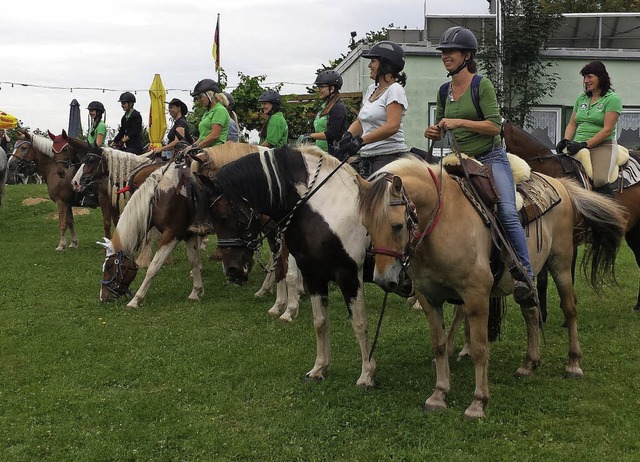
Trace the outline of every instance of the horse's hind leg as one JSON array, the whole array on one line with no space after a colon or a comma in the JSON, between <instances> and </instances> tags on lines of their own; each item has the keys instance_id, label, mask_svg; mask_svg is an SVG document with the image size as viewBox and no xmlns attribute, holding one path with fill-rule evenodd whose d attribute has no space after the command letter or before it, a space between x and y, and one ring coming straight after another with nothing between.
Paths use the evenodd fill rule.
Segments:
<instances>
[{"instance_id":1,"label":"horse's hind leg","mask_svg":"<svg viewBox=\"0 0 640 462\"><path fill-rule=\"evenodd\" d=\"M290 322L297 318L299 313L299 307L301 280L301 276L296 263L292 255L289 255L288 260L288 267L285 280L287 293L286 302L286 310L280 317L281 320Z\"/></svg>"},{"instance_id":2,"label":"horse's hind leg","mask_svg":"<svg viewBox=\"0 0 640 462\"><path fill-rule=\"evenodd\" d=\"M59 221L59 243L56 249L57 251L61 251L67 248L66 232L68 225L68 215L72 212L67 204L62 201L57 201L57 205Z\"/></svg>"},{"instance_id":3,"label":"horse's hind leg","mask_svg":"<svg viewBox=\"0 0 640 462\"><path fill-rule=\"evenodd\" d=\"M199 236L193 236L185 241L185 245L188 259L191 265L192 287L192 291L187 300L198 301L203 294L204 290L201 274L201 266L199 246Z\"/></svg>"},{"instance_id":4,"label":"horse's hind leg","mask_svg":"<svg viewBox=\"0 0 640 462\"><path fill-rule=\"evenodd\" d=\"M128 307L135 308L139 307L145 299L147 292L152 280L161 268L167 258L175 248L178 242L178 240L174 238L172 241L160 246L147 270L144 280L131 301L127 305Z\"/></svg>"},{"instance_id":5,"label":"horse's hind leg","mask_svg":"<svg viewBox=\"0 0 640 462\"><path fill-rule=\"evenodd\" d=\"M626 233L625 238L626 242L633 252L637 266L640 267L640 225L636 224L633 228ZM640 312L640 287L639 287L636 304L633 309Z\"/></svg>"},{"instance_id":6,"label":"horse's hind leg","mask_svg":"<svg viewBox=\"0 0 640 462\"><path fill-rule=\"evenodd\" d=\"M69 248L78 248L78 237L75 228L74 218L73 214L73 210L71 205L68 206L67 225L67 229L70 233L71 241Z\"/></svg>"},{"instance_id":7,"label":"horse's hind leg","mask_svg":"<svg viewBox=\"0 0 640 462\"><path fill-rule=\"evenodd\" d=\"M284 279L277 282L276 285L276 300L274 304L266 313L270 316L277 317L281 315L286 309L287 297L287 291L286 280Z\"/></svg>"},{"instance_id":8,"label":"horse's hind leg","mask_svg":"<svg viewBox=\"0 0 640 462\"><path fill-rule=\"evenodd\" d=\"M527 333L528 346L525 360L521 366L516 371L516 376L523 377L531 376L540 363L539 336L539 326L538 309L536 306L530 307L521 306L521 312L525 322Z\"/></svg>"}]
</instances>

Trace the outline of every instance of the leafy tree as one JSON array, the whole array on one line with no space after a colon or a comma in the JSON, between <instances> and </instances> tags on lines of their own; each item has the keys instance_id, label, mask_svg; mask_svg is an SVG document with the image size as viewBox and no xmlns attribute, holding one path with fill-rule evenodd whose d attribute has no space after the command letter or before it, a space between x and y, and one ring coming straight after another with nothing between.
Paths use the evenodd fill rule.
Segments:
<instances>
[{"instance_id":1,"label":"leafy tree","mask_svg":"<svg viewBox=\"0 0 640 462\"><path fill-rule=\"evenodd\" d=\"M514 0L501 0L503 31L501 43L497 43L495 29L487 28L483 40L483 45L478 55L478 59L486 74L496 85L497 93L503 115L514 123L523 126L528 124L532 107L540 104L542 97L553 94L557 84L558 74L552 70L554 63L542 61L540 52L547 49L551 31L560 26L563 20L560 15L545 12L539 0L522 1ZM500 74L499 63L502 69Z\"/></svg>"}]
</instances>

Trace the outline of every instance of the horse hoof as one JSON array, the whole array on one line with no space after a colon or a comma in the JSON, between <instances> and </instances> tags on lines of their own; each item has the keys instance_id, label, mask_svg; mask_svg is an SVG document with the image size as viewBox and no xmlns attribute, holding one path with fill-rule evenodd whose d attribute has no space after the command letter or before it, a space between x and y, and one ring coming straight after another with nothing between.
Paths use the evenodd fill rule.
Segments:
<instances>
[{"instance_id":1,"label":"horse hoof","mask_svg":"<svg viewBox=\"0 0 640 462\"><path fill-rule=\"evenodd\" d=\"M533 375L533 371L531 368L525 367L522 367L518 368L514 375L517 377L522 378L530 377Z\"/></svg>"},{"instance_id":2,"label":"horse hoof","mask_svg":"<svg viewBox=\"0 0 640 462\"><path fill-rule=\"evenodd\" d=\"M444 411L446 409L446 405L438 405L428 404L426 403L422 405L422 411L428 413L432 413Z\"/></svg>"},{"instance_id":3,"label":"horse hoof","mask_svg":"<svg viewBox=\"0 0 640 462\"><path fill-rule=\"evenodd\" d=\"M271 317L278 317L280 316L282 312L276 307L272 307L271 309L267 311L267 315Z\"/></svg>"},{"instance_id":4,"label":"horse hoof","mask_svg":"<svg viewBox=\"0 0 640 462\"><path fill-rule=\"evenodd\" d=\"M279 320L290 323L294 320L293 319L290 314L285 313L279 317Z\"/></svg>"},{"instance_id":5,"label":"horse hoof","mask_svg":"<svg viewBox=\"0 0 640 462\"><path fill-rule=\"evenodd\" d=\"M304 379L305 383L319 383L324 381L324 377L319 377L311 376L308 374L307 374Z\"/></svg>"},{"instance_id":6,"label":"horse hoof","mask_svg":"<svg viewBox=\"0 0 640 462\"><path fill-rule=\"evenodd\" d=\"M485 418L485 415L483 411L470 411L467 409L464 414L464 419L468 421L473 421Z\"/></svg>"},{"instance_id":7,"label":"horse hoof","mask_svg":"<svg viewBox=\"0 0 640 462\"><path fill-rule=\"evenodd\" d=\"M564 377L566 379L579 379L583 378L583 372L581 371L577 372L565 372Z\"/></svg>"}]
</instances>

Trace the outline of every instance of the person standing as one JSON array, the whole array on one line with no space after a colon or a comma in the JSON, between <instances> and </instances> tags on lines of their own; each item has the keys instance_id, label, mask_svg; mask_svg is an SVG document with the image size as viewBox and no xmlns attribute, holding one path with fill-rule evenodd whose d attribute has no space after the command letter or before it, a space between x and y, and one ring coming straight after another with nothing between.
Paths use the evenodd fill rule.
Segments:
<instances>
[{"instance_id":1,"label":"person standing","mask_svg":"<svg viewBox=\"0 0 640 462\"><path fill-rule=\"evenodd\" d=\"M578 96L569 122L565 130L564 137L558 144L556 148L558 153L566 152L573 155L585 148L589 149L593 172L593 183L595 191L613 197L613 191L609 183L609 179L614 169L618 151L616 127L622 108L621 98L616 94L611 86L611 80L604 64L596 60L585 65L579 72L583 77L584 92Z\"/></svg>"},{"instance_id":2,"label":"person standing","mask_svg":"<svg viewBox=\"0 0 640 462\"><path fill-rule=\"evenodd\" d=\"M88 106L90 121L90 126L87 135L87 141L90 146L96 146L100 147L104 146L105 140L106 140L107 130L105 122L102 120L105 112L104 105L98 101L91 101Z\"/></svg>"},{"instance_id":3,"label":"person standing","mask_svg":"<svg viewBox=\"0 0 640 462\"><path fill-rule=\"evenodd\" d=\"M481 119L472 99L471 90L471 82L478 69L475 60L478 46L476 36L469 30L460 26L454 26L444 32L436 49L441 51L443 65L451 79L445 101L440 101L440 94L437 98L436 123L427 127L425 131L425 137L435 140L440 140L445 129L450 131L455 139L455 147L466 154L491 167L499 199L497 206L497 216L517 257L527 273L523 275L515 266L510 270L515 280L514 291L514 300L522 306L535 306L537 301L525 235L517 214L512 170L500 138L501 120L495 91L490 79L482 78L479 83L479 104L484 118Z\"/></svg>"},{"instance_id":4,"label":"person standing","mask_svg":"<svg viewBox=\"0 0 640 462\"><path fill-rule=\"evenodd\" d=\"M119 130L116 136L110 144L111 147L120 148L124 151L140 155L143 151L142 132L142 118L140 113L133 108L136 101L135 95L128 91L121 94L119 100L122 108L125 113L122 117Z\"/></svg>"},{"instance_id":5,"label":"person standing","mask_svg":"<svg viewBox=\"0 0 640 462\"><path fill-rule=\"evenodd\" d=\"M357 118L351 125L339 143L338 156L342 159L359 153L361 160L358 168L362 176L368 176L409 151L404 139L403 120L409 105L404 87L408 78L403 71L405 64L405 52L397 43L390 41L382 41L373 45L370 51L361 55L369 60L370 78L375 82L370 85L363 99L363 103Z\"/></svg>"},{"instance_id":6,"label":"person standing","mask_svg":"<svg viewBox=\"0 0 640 462\"><path fill-rule=\"evenodd\" d=\"M230 118L228 111L222 103L224 97L217 82L211 79L203 79L197 83L191 94L206 110L198 125L199 133L199 138L191 145L195 148L202 148L214 146L222 144L226 142L229 130Z\"/></svg>"},{"instance_id":7,"label":"person standing","mask_svg":"<svg viewBox=\"0 0 640 462\"><path fill-rule=\"evenodd\" d=\"M194 142L190 132L190 128L186 116L188 113L187 105L179 99L174 98L168 102L169 113L173 121L173 124L167 135L168 143L164 146L153 150L154 154L158 155L164 152L170 153L173 149L180 141L184 141L190 145Z\"/></svg>"},{"instance_id":8,"label":"person standing","mask_svg":"<svg viewBox=\"0 0 640 462\"><path fill-rule=\"evenodd\" d=\"M8 134L5 129L0 129L0 147L4 150L7 155L11 155L8 151L8 144L11 140Z\"/></svg>"},{"instance_id":9,"label":"person standing","mask_svg":"<svg viewBox=\"0 0 640 462\"><path fill-rule=\"evenodd\" d=\"M314 132L304 135L299 138L298 142L310 141L314 142L319 147L330 154L335 156L337 148L335 145L340 140L347 130L349 125L347 113L347 109L341 99L340 90L343 84L342 76L334 70L330 69L322 71L318 74L314 83L323 102L314 120Z\"/></svg>"},{"instance_id":10,"label":"person standing","mask_svg":"<svg viewBox=\"0 0 640 462\"><path fill-rule=\"evenodd\" d=\"M260 96L259 101L261 104L262 112L266 119L259 133L259 145L271 148L282 147L288 145L288 125L281 110L282 101L281 96L276 90L268 90Z\"/></svg>"}]
</instances>

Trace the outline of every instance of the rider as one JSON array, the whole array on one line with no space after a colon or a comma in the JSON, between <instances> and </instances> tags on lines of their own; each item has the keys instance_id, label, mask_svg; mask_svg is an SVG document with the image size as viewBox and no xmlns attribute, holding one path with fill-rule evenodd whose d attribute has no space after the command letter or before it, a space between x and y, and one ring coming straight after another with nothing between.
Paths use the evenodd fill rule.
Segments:
<instances>
[{"instance_id":1,"label":"rider","mask_svg":"<svg viewBox=\"0 0 640 462\"><path fill-rule=\"evenodd\" d=\"M122 108L125 113L122 117L119 130L116 136L109 145L111 147L118 147L122 146L124 151L140 155L143 151L142 134L142 118L139 112L133 108L136 101L135 95L128 91L121 94L119 100Z\"/></svg>"},{"instance_id":2,"label":"rider","mask_svg":"<svg viewBox=\"0 0 640 462\"><path fill-rule=\"evenodd\" d=\"M226 108L229 113L230 117L230 121L229 130L227 138L227 142L239 142L239 125L237 115L234 111L235 105L235 100L231 94L227 92L224 92L227 102Z\"/></svg>"},{"instance_id":3,"label":"rider","mask_svg":"<svg viewBox=\"0 0 640 462\"><path fill-rule=\"evenodd\" d=\"M340 90L343 84L343 78L337 71L330 69L319 72L314 83L323 102L314 120L314 132L303 135L299 138L299 142L309 141L314 142L319 147L330 154L335 155L337 147L333 145L340 140L348 128L348 123L347 110L344 104L341 100Z\"/></svg>"},{"instance_id":4,"label":"rider","mask_svg":"<svg viewBox=\"0 0 640 462\"><path fill-rule=\"evenodd\" d=\"M91 146L96 145L100 147L104 146L107 133L106 125L102 118L105 112L104 105L98 101L91 101L87 108L89 110L90 122L90 127L87 136L87 141Z\"/></svg>"},{"instance_id":5,"label":"rider","mask_svg":"<svg viewBox=\"0 0 640 462\"><path fill-rule=\"evenodd\" d=\"M259 134L259 145L271 148L287 146L288 140L288 126L281 110L282 99L280 94L274 90L268 90L260 96L259 101L261 104L262 112L267 118L262 127Z\"/></svg>"},{"instance_id":6,"label":"rider","mask_svg":"<svg viewBox=\"0 0 640 462\"><path fill-rule=\"evenodd\" d=\"M500 136L501 118L494 88L490 80L482 77L479 86L479 102L485 119L481 119L473 103L470 88L471 82L477 71L475 57L478 46L476 36L469 30L460 26L454 26L444 32L436 49L441 51L443 64L451 79L446 101L440 101L440 95L437 96L436 124L426 127L425 137L435 140L440 140L444 130L449 130L455 138L455 147L469 156L491 166L499 199L497 206L497 216L517 257L527 271L524 275L512 268L511 273L515 280L514 299L522 306L536 306L536 297L533 282L534 275L531 268L525 235L516 210L514 186L512 171Z\"/></svg>"},{"instance_id":7,"label":"rider","mask_svg":"<svg viewBox=\"0 0 640 462\"><path fill-rule=\"evenodd\" d=\"M179 99L175 98L168 102L168 107L170 115L173 120L173 124L167 135L168 143L165 145L153 150L154 154L161 154L164 152L170 153L173 149L180 141L184 141L190 145L194 142L190 132L189 124L186 118L188 111L187 105Z\"/></svg>"},{"instance_id":8,"label":"rider","mask_svg":"<svg viewBox=\"0 0 640 462\"><path fill-rule=\"evenodd\" d=\"M203 79L196 84L191 94L206 110L198 125L199 133L199 139L192 144L193 148L202 148L214 146L222 144L226 142L229 130L230 118L229 114L222 102L225 99L217 82L211 79Z\"/></svg>"},{"instance_id":9,"label":"rider","mask_svg":"<svg viewBox=\"0 0 640 462\"><path fill-rule=\"evenodd\" d=\"M404 86L408 77L403 71L405 63L405 53L401 46L391 41L382 41L373 45L370 51L361 55L371 60L368 66L370 70L370 78L376 82L370 85L363 99L362 107L357 118L351 125L339 143L339 152L341 159L358 153L361 158L360 173L364 176L368 176L409 151L405 141L402 121L408 108L408 102Z\"/></svg>"}]
</instances>

